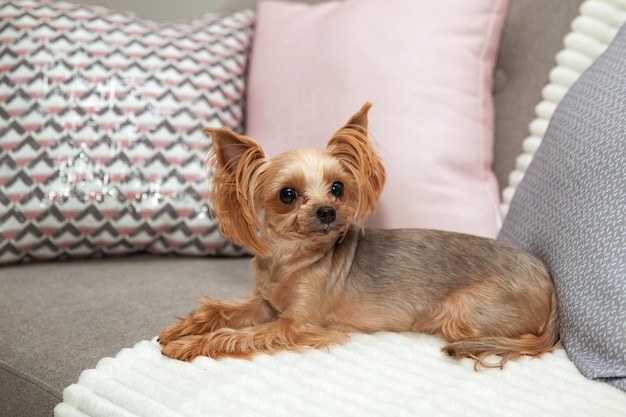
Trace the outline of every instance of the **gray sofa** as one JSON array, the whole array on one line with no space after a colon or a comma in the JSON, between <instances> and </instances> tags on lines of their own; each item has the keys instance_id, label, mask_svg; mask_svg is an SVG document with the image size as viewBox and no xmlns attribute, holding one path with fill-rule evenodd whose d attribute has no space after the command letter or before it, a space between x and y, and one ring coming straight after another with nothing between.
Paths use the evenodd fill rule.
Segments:
<instances>
[{"instance_id":1,"label":"gray sofa","mask_svg":"<svg viewBox=\"0 0 626 417\"><path fill-rule=\"evenodd\" d=\"M136 255L113 258L0 266L0 416L50 416L54 407L62 398L62 389L76 381L82 369L94 367L100 358L113 355L122 348L131 346L138 341L152 338L173 321L172 315L181 315L194 308L196 296L209 290L217 297L231 297L245 295L251 288L249 258L191 258ZM541 90L548 80L548 73L555 63L554 54L563 47L563 36L569 31L571 21L577 14L581 0L544 1L540 0L511 0L495 76L496 134L494 169L501 189L506 186L508 174L513 168L523 140L528 134L528 123L534 118L534 106L541 100ZM174 7L171 2L143 0L132 2L102 0L87 2L100 4L111 8L134 9L143 17L158 20L183 18L212 10L223 10L254 7L254 0L211 2L196 1L182 2Z\"/></svg>"}]
</instances>

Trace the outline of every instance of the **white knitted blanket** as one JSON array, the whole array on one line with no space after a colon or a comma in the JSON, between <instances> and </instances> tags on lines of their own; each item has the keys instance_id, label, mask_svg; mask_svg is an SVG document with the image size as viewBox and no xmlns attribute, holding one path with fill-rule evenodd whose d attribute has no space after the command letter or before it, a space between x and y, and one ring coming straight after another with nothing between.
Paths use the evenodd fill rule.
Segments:
<instances>
[{"instance_id":1,"label":"white knitted blanket","mask_svg":"<svg viewBox=\"0 0 626 417\"><path fill-rule=\"evenodd\" d=\"M351 342L325 350L313 350L302 353L284 352L272 355L261 355L251 360L197 358L192 364L170 359L160 355L160 345L154 340L141 342L131 349L124 349L114 358L103 358L95 368L83 372L77 383L64 390L64 402L55 407L55 415L59 417L108 416L178 417L183 416L359 416L460 416L511 416L581 416L626 417L626 393L603 383L589 380L581 375L562 349L536 359L526 358L509 361L503 370L493 369L474 372L472 359L456 360L443 355L440 350L444 343L438 338L419 334L382 332L371 335L353 334Z\"/></svg>"}]
</instances>

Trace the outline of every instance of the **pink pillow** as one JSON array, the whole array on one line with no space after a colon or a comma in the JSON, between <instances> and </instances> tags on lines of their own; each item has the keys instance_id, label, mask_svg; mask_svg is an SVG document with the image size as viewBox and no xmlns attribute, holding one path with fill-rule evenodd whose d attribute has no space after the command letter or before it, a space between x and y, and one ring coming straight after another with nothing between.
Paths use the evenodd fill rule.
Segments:
<instances>
[{"instance_id":1,"label":"pink pillow","mask_svg":"<svg viewBox=\"0 0 626 417\"><path fill-rule=\"evenodd\" d=\"M368 221L369 226L387 228L417 227L442 229L495 237L500 225L498 185L491 169L493 154L493 105L491 92L496 54L508 4L508 0L397 0L390 2L375 0L344 0L313 5L272 1L259 3L249 78L247 110L247 134L261 142L268 154L272 155L296 147L323 147L334 132L368 99L374 104L370 114L370 133L378 142L388 173L388 180L377 211Z\"/></svg>"}]
</instances>

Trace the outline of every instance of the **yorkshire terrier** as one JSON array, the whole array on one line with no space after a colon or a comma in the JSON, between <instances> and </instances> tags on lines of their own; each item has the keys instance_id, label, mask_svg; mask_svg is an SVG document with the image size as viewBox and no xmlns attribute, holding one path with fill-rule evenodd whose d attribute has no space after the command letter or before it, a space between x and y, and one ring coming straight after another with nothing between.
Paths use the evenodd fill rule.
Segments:
<instances>
[{"instance_id":1,"label":"yorkshire terrier","mask_svg":"<svg viewBox=\"0 0 626 417\"><path fill-rule=\"evenodd\" d=\"M256 354L324 347L349 340L348 332L418 332L440 336L448 344L441 350L449 356L474 358L476 366L501 367L510 359L524 355L537 356L554 349L558 341L558 312L554 285L547 270L540 260L516 247L496 240L452 232L419 229L381 230L364 228L365 216L374 212L386 178L385 171L374 145L368 138L368 113L371 103L366 103L329 141L325 150L297 148L269 158L255 140L224 129L205 128L212 136L213 145L207 156L215 171L212 188L212 201L224 237L254 252L253 267L256 287L250 296L241 300L223 301L208 297L201 298L201 306L159 335L165 356L189 361L198 356L249 358ZM497 361L484 361L488 355L497 355Z\"/></svg>"}]
</instances>

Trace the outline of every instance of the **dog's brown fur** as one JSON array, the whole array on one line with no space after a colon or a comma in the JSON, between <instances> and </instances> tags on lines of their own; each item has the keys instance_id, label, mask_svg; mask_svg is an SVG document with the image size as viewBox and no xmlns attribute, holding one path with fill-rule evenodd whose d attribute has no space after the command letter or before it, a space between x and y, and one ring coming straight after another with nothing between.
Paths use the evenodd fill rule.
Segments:
<instances>
[{"instance_id":1,"label":"dog's brown fur","mask_svg":"<svg viewBox=\"0 0 626 417\"><path fill-rule=\"evenodd\" d=\"M367 139L367 115L371 104L367 103L330 139L326 150L297 149L269 158L254 140L223 129L205 129L213 136L213 151L208 155L216 170L213 185L213 202L224 236L255 252L253 264L256 289L247 299L232 301L221 301L206 297L199 308L162 332L159 338L166 356L190 361L199 355L248 358L258 353L328 346L348 340L346 332L411 331L439 335L448 343L442 350L451 356L474 358L477 366L502 366L508 359L524 355L538 356L553 349L558 341L558 319L555 289L546 268L538 259L515 247L495 240L455 233L431 230L385 230L363 229L364 218L374 211L385 180L385 171L372 143ZM295 201L283 202L280 195L287 187L297 193ZM487 355L501 355L498 364L486 363ZM319 208L331 209L332 217L325 219ZM343 194L332 187L339 182L343 185Z\"/></svg>"}]
</instances>

